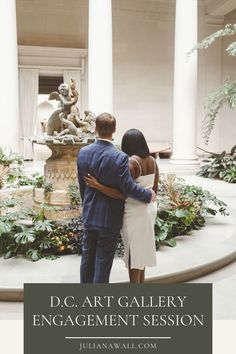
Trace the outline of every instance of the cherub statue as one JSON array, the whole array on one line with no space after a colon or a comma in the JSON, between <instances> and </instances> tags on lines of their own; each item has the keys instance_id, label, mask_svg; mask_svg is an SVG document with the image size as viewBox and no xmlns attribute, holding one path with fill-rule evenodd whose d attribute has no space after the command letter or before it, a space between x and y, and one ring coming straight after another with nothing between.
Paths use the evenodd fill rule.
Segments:
<instances>
[{"instance_id":1,"label":"cherub statue","mask_svg":"<svg viewBox=\"0 0 236 354\"><path fill-rule=\"evenodd\" d=\"M78 140L82 141L83 139L82 133L80 129L76 127L74 123L68 119L65 119L63 115L63 113L62 112L59 116L62 122L65 129L64 129L59 133L55 133L56 138L57 137L60 137L68 135L79 138L77 140L78 142Z\"/></svg>"},{"instance_id":2,"label":"cherub statue","mask_svg":"<svg viewBox=\"0 0 236 354\"><path fill-rule=\"evenodd\" d=\"M70 113L68 116L68 120L71 121L78 129L80 126L80 115L78 107L75 105L74 104L71 108Z\"/></svg>"},{"instance_id":3,"label":"cherub statue","mask_svg":"<svg viewBox=\"0 0 236 354\"><path fill-rule=\"evenodd\" d=\"M93 135L95 134L95 122L96 118L95 114L91 111L89 110L85 110L84 112L85 116L83 120L80 120L80 127L83 133L89 133Z\"/></svg>"},{"instance_id":4,"label":"cherub statue","mask_svg":"<svg viewBox=\"0 0 236 354\"><path fill-rule=\"evenodd\" d=\"M54 135L55 132L59 133L63 131L63 122L62 118L67 119L69 114L71 113L71 107L75 105L78 100L79 94L78 96L78 92L75 87L75 82L72 78L70 88L67 84L63 83L58 87L58 92L52 92L49 97L49 101L55 99L60 102L59 103L59 108L55 111L53 112L49 118L47 128L47 134L50 135ZM70 93L71 90L71 95ZM60 117L61 114L61 119Z\"/></svg>"}]
</instances>

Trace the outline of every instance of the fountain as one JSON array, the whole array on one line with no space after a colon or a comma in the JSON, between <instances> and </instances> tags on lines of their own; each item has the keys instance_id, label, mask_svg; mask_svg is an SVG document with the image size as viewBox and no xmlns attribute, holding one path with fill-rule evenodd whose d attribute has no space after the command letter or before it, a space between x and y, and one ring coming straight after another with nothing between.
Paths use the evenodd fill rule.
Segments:
<instances>
[{"instance_id":1,"label":"fountain","mask_svg":"<svg viewBox=\"0 0 236 354\"><path fill-rule=\"evenodd\" d=\"M57 92L52 92L49 97L49 101L55 99L59 102L59 107L53 112L49 118L47 126L47 133L43 136L36 136L32 138L33 143L38 144L46 145L52 152L51 156L45 161L44 171L45 183L51 186L50 190L46 192L44 188L35 188L34 193L34 207L39 210L42 205L45 204L57 208L46 211L48 218L52 220L59 220L74 217L81 213L81 203L78 203L77 207L72 207L69 192L70 186L77 184L77 173L76 158L80 149L90 143L95 142L95 115L90 111L84 111L84 118L81 118L79 110L76 104L79 98L78 90L77 92L74 81L72 78L70 87L66 84L62 83L59 87Z\"/></svg>"}]
</instances>

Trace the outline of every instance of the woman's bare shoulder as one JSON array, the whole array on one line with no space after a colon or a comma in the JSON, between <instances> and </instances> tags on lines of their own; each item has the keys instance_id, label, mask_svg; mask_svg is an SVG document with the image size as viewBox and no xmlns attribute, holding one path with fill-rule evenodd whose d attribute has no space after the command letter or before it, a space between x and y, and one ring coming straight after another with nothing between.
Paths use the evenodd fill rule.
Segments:
<instances>
[{"instance_id":1,"label":"woman's bare shoulder","mask_svg":"<svg viewBox=\"0 0 236 354\"><path fill-rule=\"evenodd\" d=\"M133 156L129 157L129 168L131 173L134 179L135 178L136 178L140 176L141 172L141 166L139 161Z\"/></svg>"}]
</instances>

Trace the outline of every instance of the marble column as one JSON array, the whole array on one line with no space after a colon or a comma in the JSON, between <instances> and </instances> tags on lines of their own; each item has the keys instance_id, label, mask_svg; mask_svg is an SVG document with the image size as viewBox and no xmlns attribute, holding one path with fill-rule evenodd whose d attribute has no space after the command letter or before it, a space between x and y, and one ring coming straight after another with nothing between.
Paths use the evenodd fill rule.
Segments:
<instances>
[{"instance_id":1,"label":"marble column","mask_svg":"<svg viewBox=\"0 0 236 354\"><path fill-rule=\"evenodd\" d=\"M195 164L199 163L196 154L196 123L197 79L197 50L187 59L187 54L197 42L198 20L198 0L176 0L175 34L174 76L174 84L173 131L173 154L171 159L171 163L180 164Z\"/></svg>"},{"instance_id":2,"label":"marble column","mask_svg":"<svg viewBox=\"0 0 236 354\"><path fill-rule=\"evenodd\" d=\"M18 69L17 46L16 8L15 0L0 0L0 34L1 52L0 59L1 73L0 96L0 147L9 147L16 152L19 152L19 120L18 101Z\"/></svg>"},{"instance_id":3,"label":"marble column","mask_svg":"<svg viewBox=\"0 0 236 354\"><path fill-rule=\"evenodd\" d=\"M112 113L113 109L113 66L112 43L112 0L89 0L89 40L88 63L89 61L88 70L88 101L89 109L93 111L96 115L103 112L108 112Z\"/></svg>"}]
</instances>

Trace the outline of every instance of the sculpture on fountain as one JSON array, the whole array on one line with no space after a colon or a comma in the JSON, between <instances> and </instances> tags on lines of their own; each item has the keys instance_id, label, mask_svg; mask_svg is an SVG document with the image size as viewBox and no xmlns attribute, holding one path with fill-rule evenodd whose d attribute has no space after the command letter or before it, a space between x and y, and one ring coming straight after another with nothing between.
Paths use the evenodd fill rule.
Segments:
<instances>
[{"instance_id":1,"label":"sculpture on fountain","mask_svg":"<svg viewBox=\"0 0 236 354\"><path fill-rule=\"evenodd\" d=\"M80 118L80 113L77 104L79 97L74 80L72 78L70 86L64 83L59 86L57 92L52 92L49 96L49 100L57 100L59 103L58 107L51 115L48 120L46 136L37 136L32 139L34 143L45 145L52 151L52 155L47 159L44 168L45 181L52 184L53 190L47 194L46 200L44 190L37 188L35 189L34 198L35 207L39 208L41 204L46 203L52 206L60 206L64 211L50 212L49 219L57 219L73 217L78 215L78 209L72 210L68 191L69 186L77 183L77 177L76 158L80 148L95 141L95 114L88 110L84 111L84 118Z\"/></svg>"},{"instance_id":2,"label":"sculpture on fountain","mask_svg":"<svg viewBox=\"0 0 236 354\"><path fill-rule=\"evenodd\" d=\"M47 133L50 136L54 136L55 132L60 133L63 129L63 119L67 119L68 116L70 112L72 106L73 106L77 103L78 99L78 92L75 88L75 84L73 79L72 78L70 89L68 85L63 83L59 86L58 91L59 92L52 92L49 96L49 100L55 100L59 101L59 106L57 110L53 112L49 118L48 122ZM70 95L70 90L71 88L71 93Z\"/></svg>"},{"instance_id":3,"label":"sculpture on fountain","mask_svg":"<svg viewBox=\"0 0 236 354\"><path fill-rule=\"evenodd\" d=\"M76 104L78 101L79 95L75 85L75 82L72 78L70 88L67 84L63 83L58 87L58 92L54 91L49 96L49 100L55 100L59 101L59 106L51 115L48 120L47 127L47 134L45 138L44 136L44 141L49 143L52 142L56 144L59 143L66 143L85 142L88 138L90 143L95 140L95 122L96 116L90 111L84 111L85 115L84 119L81 118L79 110Z\"/></svg>"}]
</instances>

